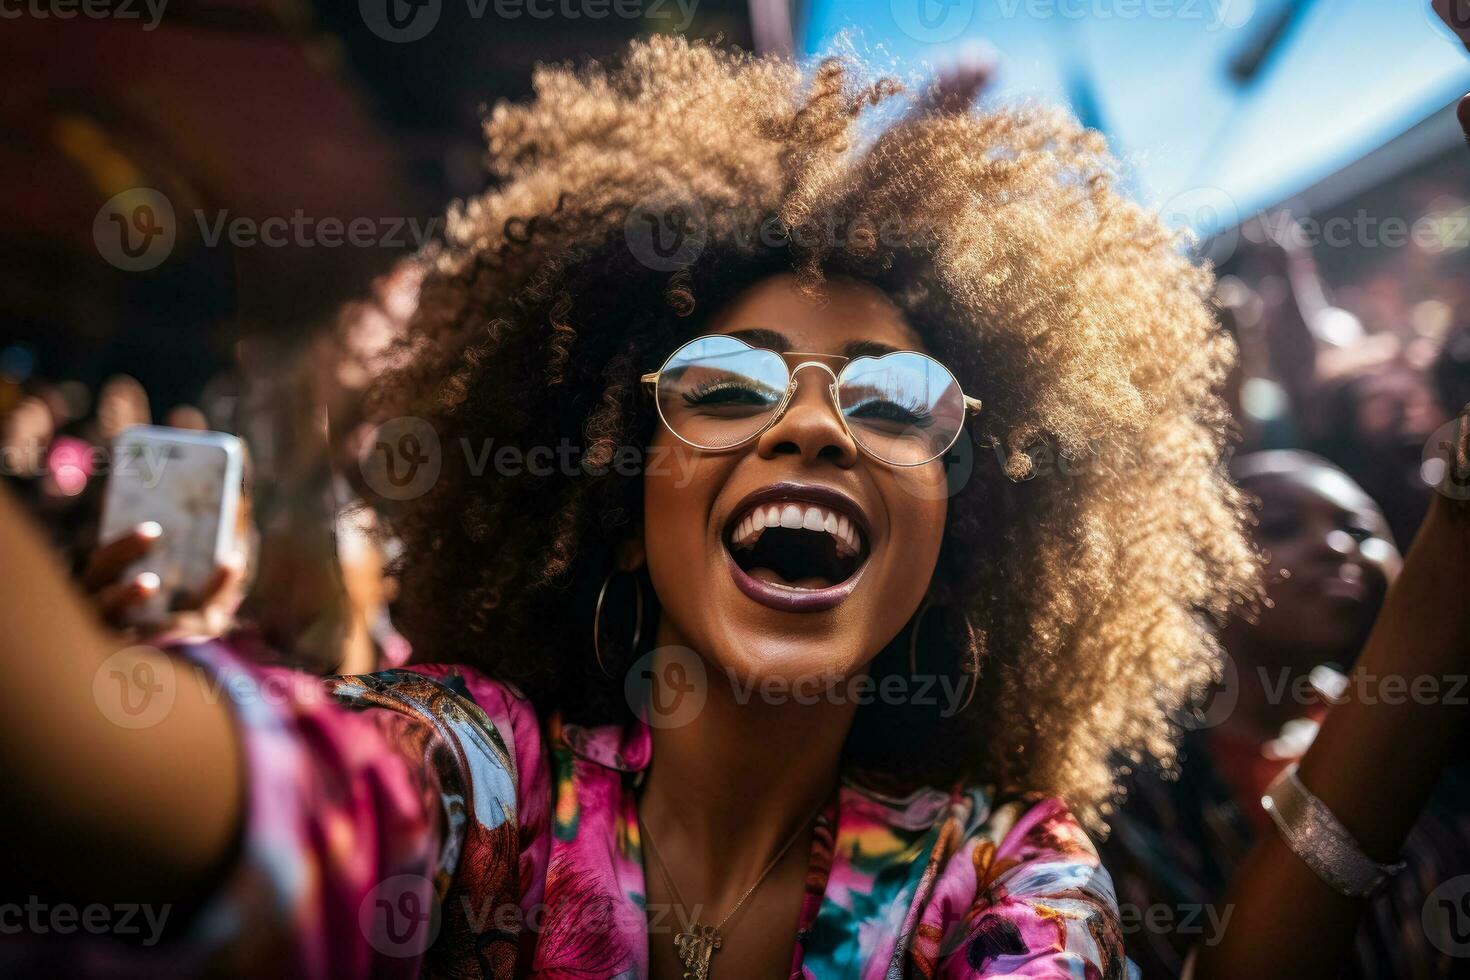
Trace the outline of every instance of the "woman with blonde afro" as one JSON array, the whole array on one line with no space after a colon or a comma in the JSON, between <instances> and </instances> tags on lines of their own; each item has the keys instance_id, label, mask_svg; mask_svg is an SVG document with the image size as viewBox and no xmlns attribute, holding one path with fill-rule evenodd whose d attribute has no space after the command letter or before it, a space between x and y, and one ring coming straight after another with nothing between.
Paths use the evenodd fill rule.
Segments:
<instances>
[{"instance_id":1,"label":"woman with blonde afro","mask_svg":"<svg viewBox=\"0 0 1470 980\"><path fill-rule=\"evenodd\" d=\"M1215 625L1254 599L1259 560L1243 533L1247 505L1222 468L1229 421L1216 392L1234 357L1208 306L1212 282L1154 216L1122 197L1101 137L1045 110L972 112L937 101L893 120L902 89L847 57L804 67L660 37L633 45L618 68L540 68L530 103L497 106L486 122L494 189L453 209L402 348L376 394L384 420L364 465L402 542L403 630L416 649L410 667L313 683L199 638L124 648L89 619L7 500L0 500L0 544L17 569L0 588L6 672L0 760L30 805L3 818L36 895L165 904L176 913L158 943L28 936L0 955L101 970L340 976L863 977L1125 977L1124 923L1088 832L1103 833L1120 769L1170 759L1192 697L1218 675ZM1252 935L1317 939L1317 970L1344 939L1338 900L1281 842L1267 842L1258 873L1240 883L1251 929L1204 953L1201 974L1243 977L1302 954ZM1330 722L1317 746L1330 765L1302 777L1352 827L1366 803L1336 776ZM168 707L144 726L128 713L167 691ZM1365 844L1392 848L1392 825Z\"/></svg>"}]
</instances>

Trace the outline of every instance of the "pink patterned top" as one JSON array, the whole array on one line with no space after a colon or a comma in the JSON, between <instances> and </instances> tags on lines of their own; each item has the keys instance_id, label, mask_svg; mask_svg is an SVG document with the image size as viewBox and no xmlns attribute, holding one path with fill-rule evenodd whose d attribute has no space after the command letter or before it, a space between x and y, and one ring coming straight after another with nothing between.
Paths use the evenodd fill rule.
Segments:
<instances>
[{"instance_id":1,"label":"pink patterned top","mask_svg":"<svg viewBox=\"0 0 1470 980\"><path fill-rule=\"evenodd\" d=\"M307 682L288 671L246 665L217 644L187 652L232 699L244 738L248 800L239 856L214 895L178 931L155 946L98 939L29 948L20 965L64 962L106 973L186 975L205 973L274 977L515 976L631 978L647 976L649 934L681 925L651 922L644 908L644 870L635 809L636 788L651 758L646 726L583 728L540 718L519 692L466 667L428 666ZM983 789L925 790L903 799L884 798L845 783L818 817L790 977L1018 977L1123 978L1127 969L1113 887L1088 837L1058 799L1029 799L996 804Z\"/></svg>"}]
</instances>

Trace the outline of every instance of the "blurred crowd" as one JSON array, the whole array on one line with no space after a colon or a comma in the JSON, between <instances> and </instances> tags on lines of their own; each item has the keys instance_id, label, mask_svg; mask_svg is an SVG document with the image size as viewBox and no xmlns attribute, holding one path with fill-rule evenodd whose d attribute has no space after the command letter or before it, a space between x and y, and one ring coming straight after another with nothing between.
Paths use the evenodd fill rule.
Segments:
<instances>
[{"instance_id":1,"label":"blurred crowd","mask_svg":"<svg viewBox=\"0 0 1470 980\"><path fill-rule=\"evenodd\" d=\"M1347 692L1372 698L1453 702L1463 678L1373 677L1351 672L1435 492L1470 498L1470 485L1456 486L1442 461L1458 416L1470 401L1470 298L1462 242L1426 236L1395 249L1363 249L1349 260L1325 251L1305 226L1284 213L1259 217L1242 228L1216 287L1221 322L1237 339L1241 357L1225 393L1241 436L1230 465L1232 476L1255 500L1255 541L1267 559L1263 608L1230 623L1219 633L1226 657L1222 681L1182 719L1186 732L1177 766L1167 773L1146 770L1133 774L1103 850L1123 909L1135 913L1127 948L1145 977L1180 977L1190 946L1218 941L1234 911L1224 898L1258 836L1275 832L1260 801L1275 778L1306 755L1331 705ZM1355 940L1351 977L1470 977L1469 950L1455 939L1462 925L1446 893L1470 865L1470 740L1462 738L1400 853L1406 867L1372 898ZM1465 214L1465 202L1437 192L1419 225ZM1353 270L1334 283L1323 271L1329 264Z\"/></svg>"},{"instance_id":2,"label":"blurred crowd","mask_svg":"<svg viewBox=\"0 0 1470 980\"><path fill-rule=\"evenodd\" d=\"M249 594L238 618L261 637L260 650L289 651L295 664L325 673L358 672L404 663L410 651L392 625L394 539L366 497L357 458L361 442L372 431L366 400L371 378L391 360L393 347L416 304L421 268L407 260L373 283L369 295L343 308L331 325L300 341L248 337L235 344L233 365L204 381L194 402L158 406L138 380L126 374L112 375L94 388L64 376L65 365L37 364L31 351L17 345L0 353L0 471L79 577L96 547L112 441L128 426L150 424L241 435L248 449L247 483L255 524Z\"/></svg>"},{"instance_id":3,"label":"blurred crowd","mask_svg":"<svg viewBox=\"0 0 1470 980\"><path fill-rule=\"evenodd\" d=\"M1344 470L1371 495L1386 514L1398 545L1406 548L1425 511L1439 475L1427 458L1430 439L1470 400L1470 282L1465 275L1463 249L1432 249L1413 242L1396 249L1378 249L1374 263L1335 287L1319 269L1317 250L1295 221L1285 214L1257 218L1241 230L1240 247L1223 269L1216 292L1223 322L1240 345L1240 365L1226 392L1241 432L1240 454L1263 449L1299 448L1316 452ZM1465 202L1439 197L1434 201L1439 213L1465 214Z\"/></svg>"}]
</instances>

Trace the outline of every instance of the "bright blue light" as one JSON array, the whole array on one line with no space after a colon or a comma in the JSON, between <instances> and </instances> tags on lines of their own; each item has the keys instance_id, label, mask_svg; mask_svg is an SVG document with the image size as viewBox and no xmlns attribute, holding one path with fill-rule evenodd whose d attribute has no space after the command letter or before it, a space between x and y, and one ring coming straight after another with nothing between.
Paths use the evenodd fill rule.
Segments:
<instances>
[{"instance_id":1,"label":"bright blue light","mask_svg":"<svg viewBox=\"0 0 1470 980\"><path fill-rule=\"evenodd\" d=\"M803 49L808 54L829 53L845 28L853 32L845 42L905 71L943 64L963 44L983 40L1000 51L1000 74L991 98L1068 103L1107 133L1138 195L1169 213L1178 199L1225 202L1188 216L1202 233L1230 224L1231 209L1243 216L1280 202L1398 135L1470 89L1470 58L1435 19L1425 0L817 0L809 10ZM1302 4L1297 20L1252 82L1243 85L1230 76L1229 65L1288 3Z\"/></svg>"}]
</instances>

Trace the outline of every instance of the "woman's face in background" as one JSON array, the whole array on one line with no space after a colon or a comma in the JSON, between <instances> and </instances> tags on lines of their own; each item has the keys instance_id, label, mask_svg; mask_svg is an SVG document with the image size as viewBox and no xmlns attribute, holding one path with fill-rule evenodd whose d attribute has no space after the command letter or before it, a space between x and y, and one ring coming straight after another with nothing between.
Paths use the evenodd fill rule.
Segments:
<instances>
[{"instance_id":1,"label":"woman's face in background","mask_svg":"<svg viewBox=\"0 0 1470 980\"><path fill-rule=\"evenodd\" d=\"M662 609L659 643L688 646L740 681L838 679L856 675L902 629L921 603L936 565L948 510L942 461L909 468L894 468L862 452L846 432L829 391L830 375L809 366L798 373L798 388L781 419L752 441L726 452L704 452L683 444L660 423L645 484L644 543L649 572ZM877 288L838 278L825 284L823 306L800 294L791 275L779 275L757 282L717 315L703 332L736 335L755 347L837 355L880 354L882 348L924 350L923 343L898 309ZM755 513L778 528L767 527L747 547Z\"/></svg>"},{"instance_id":2,"label":"woman's face in background","mask_svg":"<svg viewBox=\"0 0 1470 980\"><path fill-rule=\"evenodd\" d=\"M1255 542L1268 553L1267 590L1271 605L1262 609L1257 624L1249 629L1252 648L1267 651L1278 661L1305 670L1324 662L1347 667L1355 659L1402 561L1381 510L1357 484L1335 467L1295 454L1281 454L1277 461L1241 478L1241 486L1262 500Z\"/></svg>"}]
</instances>

